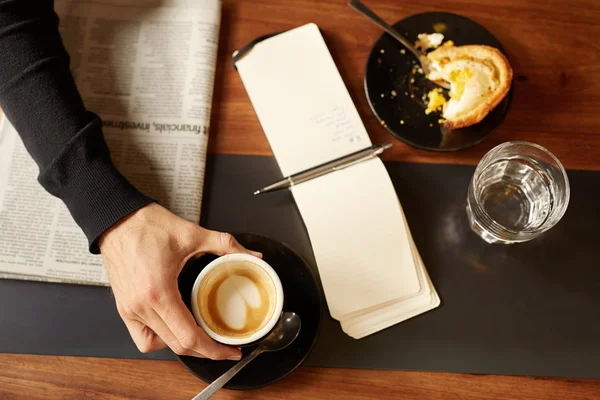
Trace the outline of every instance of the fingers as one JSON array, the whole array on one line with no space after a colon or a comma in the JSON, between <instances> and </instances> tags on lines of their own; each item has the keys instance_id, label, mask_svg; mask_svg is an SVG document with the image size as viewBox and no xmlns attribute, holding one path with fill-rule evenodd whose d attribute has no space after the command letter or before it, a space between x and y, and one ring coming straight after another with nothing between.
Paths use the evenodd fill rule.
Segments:
<instances>
[{"instance_id":1,"label":"fingers","mask_svg":"<svg viewBox=\"0 0 600 400\"><path fill-rule=\"evenodd\" d=\"M167 347L167 345L152 329L138 321L132 320L124 321L135 344L142 353L148 353L163 349Z\"/></svg>"},{"instance_id":2,"label":"fingers","mask_svg":"<svg viewBox=\"0 0 600 400\"><path fill-rule=\"evenodd\" d=\"M259 252L252 251L245 248L237 242L237 241L231 234L227 233L208 230L204 229L204 237L200 245L201 251L219 255L235 253L243 253L250 254L257 257L262 258L262 254Z\"/></svg>"},{"instance_id":3,"label":"fingers","mask_svg":"<svg viewBox=\"0 0 600 400\"><path fill-rule=\"evenodd\" d=\"M182 342L176 337L158 314L151 308L146 309L143 316L134 315L123 311L123 308L118 305L117 308L135 344L142 353L148 353L168 347L176 354L203 358L224 359L240 359L237 355L226 354L221 357L218 353L210 354L214 357L209 357L210 351L199 350L204 342L201 337L198 341L200 345L193 348L184 341ZM198 328L206 337L206 341L213 341L199 328ZM141 318L143 322L136 320ZM229 347L223 346L227 349Z\"/></svg>"},{"instance_id":4,"label":"fingers","mask_svg":"<svg viewBox=\"0 0 600 400\"><path fill-rule=\"evenodd\" d=\"M183 346L161 318L154 310L151 309L146 312L145 320L146 319L148 326L152 327L152 328L157 335L161 337L168 347L174 352L179 355L184 355L205 358L207 357L205 355L192 349L188 349Z\"/></svg>"},{"instance_id":5,"label":"fingers","mask_svg":"<svg viewBox=\"0 0 600 400\"><path fill-rule=\"evenodd\" d=\"M247 250L249 254L250 254L258 258L262 258L263 256L264 255L260 252L255 251L251 250Z\"/></svg>"},{"instance_id":6,"label":"fingers","mask_svg":"<svg viewBox=\"0 0 600 400\"><path fill-rule=\"evenodd\" d=\"M117 309L131 336L138 349L143 353L148 353L168 347L179 355L187 355L205 358L203 354L191 351L187 351L183 348L175 337L162 320L150 306L144 311L143 316L127 311L117 301ZM142 322L136 319L144 320Z\"/></svg>"},{"instance_id":7,"label":"fingers","mask_svg":"<svg viewBox=\"0 0 600 400\"><path fill-rule=\"evenodd\" d=\"M138 321L132 319L124 315L121 307L117 304L117 309L129 332L129 333L140 352L147 353L163 349L167 347L167 345L154 331L144 324Z\"/></svg>"},{"instance_id":8,"label":"fingers","mask_svg":"<svg viewBox=\"0 0 600 400\"><path fill-rule=\"evenodd\" d=\"M215 360L221 360L225 359L234 360L238 360L242 357L239 349L223 345L218 343L211 338L199 327L191 314L179 296L173 294L168 296L164 305L156 308L156 312L173 334L180 346L179 351L190 352L194 352ZM170 293L179 293L175 291Z\"/></svg>"}]
</instances>

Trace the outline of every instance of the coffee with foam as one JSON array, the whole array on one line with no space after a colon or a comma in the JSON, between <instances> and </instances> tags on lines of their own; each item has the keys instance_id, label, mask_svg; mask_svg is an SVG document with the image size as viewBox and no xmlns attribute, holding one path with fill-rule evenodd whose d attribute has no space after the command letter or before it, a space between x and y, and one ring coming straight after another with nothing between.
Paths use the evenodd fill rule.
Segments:
<instances>
[{"instance_id":1,"label":"coffee with foam","mask_svg":"<svg viewBox=\"0 0 600 400\"><path fill-rule=\"evenodd\" d=\"M263 328L272 318L277 305L277 291L275 283L269 274L260 266L250 261L240 260L232 260L216 267L205 276L198 291L198 309L204 323L215 333L225 337L234 338L245 338L250 337Z\"/></svg>"}]
</instances>

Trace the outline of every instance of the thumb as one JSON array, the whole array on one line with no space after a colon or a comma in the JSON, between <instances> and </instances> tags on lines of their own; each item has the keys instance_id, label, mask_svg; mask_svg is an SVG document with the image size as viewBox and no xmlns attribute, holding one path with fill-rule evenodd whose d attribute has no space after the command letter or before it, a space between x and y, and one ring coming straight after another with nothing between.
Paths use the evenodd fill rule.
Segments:
<instances>
[{"instance_id":1,"label":"thumb","mask_svg":"<svg viewBox=\"0 0 600 400\"><path fill-rule=\"evenodd\" d=\"M247 249L238 243L236 239L229 233L215 231L199 228L204 230L198 250L203 253L211 253L220 256L233 253L243 253L252 255L257 257L262 258L262 253L253 251Z\"/></svg>"}]
</instances>

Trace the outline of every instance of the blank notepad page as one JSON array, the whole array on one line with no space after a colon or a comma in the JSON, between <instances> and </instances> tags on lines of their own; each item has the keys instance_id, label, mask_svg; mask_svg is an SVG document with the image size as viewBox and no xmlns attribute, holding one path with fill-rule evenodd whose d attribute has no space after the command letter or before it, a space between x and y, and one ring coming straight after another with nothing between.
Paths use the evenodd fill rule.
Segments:
<instances>
[{"instance_id":1,"label":"blank notepad page","mask_svg":"<svg viewBox=\"0 0 600 400\"><path fill-rule=\"evenodd\" d=\"M378 157L292 187L292 192L308 231L331 315L337 319L373 306L417 293L421 289L402 212L392 183L383 164ZM257 43L236 65L283 175L289 175L370 146L370 139L317 26L308 24Z\"/></svg>"}]
</instances>

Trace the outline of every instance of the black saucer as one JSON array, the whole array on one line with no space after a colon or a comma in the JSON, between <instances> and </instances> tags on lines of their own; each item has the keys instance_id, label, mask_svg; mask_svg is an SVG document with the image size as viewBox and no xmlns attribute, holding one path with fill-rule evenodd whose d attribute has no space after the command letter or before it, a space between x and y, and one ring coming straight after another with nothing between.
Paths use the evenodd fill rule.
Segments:
<instances>
[{"instance_id":1,"label":"black saucer","mask_svg":"<svg viewBox=\"0 0 600 400\"><path fill-rule=\"evenodd\" d=\"M504 119L509 107L513 92L512 88L502 102L479 123L469 127L448 131L442 128L438 121L441 117L439 113L435 112L428 115L424 113L426 106L421 97L437 86L418 73L413 73L413 68L418 65L416 58L401 44L387 34L383 34L377 41L372 49L367 61L364 81L367 98L372 110L383 126L394 136L412 146L423 149L437 151L454 151L470 147L483 141ZM412 42L416 40L419 33L433 33L437 31L444 34L444 41L451 40L457 45L476 44L488 45L497 48L504 53L500 43L484 28L472 20L451 13L431 12L411 16L394 24L395 28ZM396 93L394 97L392 91Z\"/></svg>"},{"instance_id":2,"label":"black saucer","mask_svg":"<svg viewBox=\"0 0 600 400\"><path fill-rule=\"evenodd\" d=\"M281 281L285 296L285 310L297 313L301 317L302 327L299 336L288 348L278 352L264 353L243 369L224 387L230 389L253 389L270 384L286 376L301 364L315 344L320 326L322 309L321 295L317 281L311 269L301 256L285 244L265 236L247 233L233 236L245 247L263 253L263 258L277 273ZM180 361L197 377L209 384L234 365L235 361L215 361L185 356L180 356ZM190 300L191 292L195 279L203 268L217 256L206 255L185 265L178 279L179 289L186 305L191 311ZM242 349L244 356L253 351L257 346L249 346Z\"/></svg>"}]
</instances>

